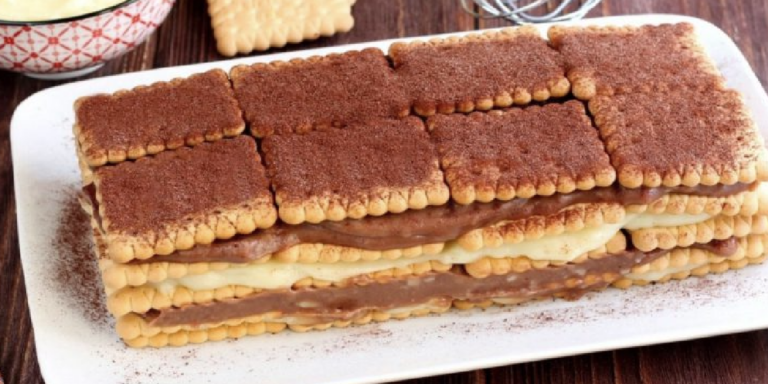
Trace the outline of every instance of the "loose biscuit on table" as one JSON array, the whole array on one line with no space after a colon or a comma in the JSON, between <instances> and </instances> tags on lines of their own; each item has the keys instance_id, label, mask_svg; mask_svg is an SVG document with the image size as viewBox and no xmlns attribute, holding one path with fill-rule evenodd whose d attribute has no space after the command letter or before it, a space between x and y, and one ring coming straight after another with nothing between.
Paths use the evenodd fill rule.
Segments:
<instances>
[{"instance_id":1,"label":"loose biscuit on table","mask_svg":"<svg viewBox=\"0 0 768 384\"><path fill-rule=\"evenodd\" d=\"M763 140L739 93L732 90L703 93L689 90L679 90L666 94L631 94L615 96L600 96L590 101L589 106L612 163L617 171L619 183L628 188L665 186L669 187L745 183L768 180L768 162Z\"/></svg>"},{"instance_id":2,"label":"loose biscuit on table","mask_svg":"<svg viewBox=\"0 0 768 384\"><path fill-rule=\"evenodd\" d=\"M263 51L273 47L282 47L289 43L296 43L351 30L354 24L351 8L356 0L208 0L208 11L211 17L211 23L219 52L226 56L233 56L239 53L247 54L253 51Z\"/></svg>"},{"instance_id":3,"label":"loose biscuit on table","mask_svg":"<svg viewBox=\"0 0 768 384\"><path fill-rule=\"evenodd\" d=\"M468 232L457 239L458 244L467 250L476 250L499 247L506 244L514 244L529 240L534 240L549 236L578 231L588 228L598 228L605 225L620 223L625 217L625 210L620 204L606 203L593 203L591 204L579 204L566 208L555 214L547 216L533 216L523 219L501 222L493 225Z\"/></svg>"},{"instance_id":4,"label":"loose biscuit on table","mask_svg":"<svg viewBox=\"0 0 768 384\"><path fill-rule=\"evenodd\" d=\"M396 81L394 72L382 52L374 47L359 51L351 51L282 62L258 63L249 66L241 65L234 67L230 72L236 96L243 110L251 131L256 137L264 137L274 133L305 132L320 127L336 126L378 118L396 118L406 116L409 111L408 99Z\"/></svg>"},{"instance_id":5,"label":"loose biscuit on table","mask_svg":"<svg viewBox=\"0 0 768 384\"><path fill-rule=\"evenodd\" d=\"M389 55L392 59L399 82L409 95L415 112L420 115L429 116L437 113L470 112L474 110L486 110L496 107L508 107L514 104L519 105L565 96L571 90L560 55L547 44L535 27L523 26L457 37L439 38L409 43L393 43L389 49Z\"/></svg>"},{"instance_id":6,"label":"loose biscuit on table","mask_svg":"<svg viewBox=\"0 0 768 384\"><path fill-rule=\"evenodd\" d=\"M301 134L272 135L264 139L262 147L281 219L288 224L315 223L327 220L338 221L348 218L358 219L368 215L380 216L386 213L399 213L409 209L422 209L429 205L443 205L450 197L438 164L436 151L421 121L413 116L402 120L373 120L340 128L333 128Z\"/></svg>"},{"instance_id":7,"label":"loose biscuit on table","mask_svg":"<svg viewBox=\"0 0 768 384\"><path fill-rule=\"evenodd\" d=\"M677 214L695 215L699 214L735 216L741 216L764 215L768 214L768 184L760 183L754 190L746 191L734 195L719 197L677 194L669 194L647 205L630 205L626 207L627 213Z\"/></svg>"},{"instance_id":8,"label":"loose biscuit on table","mask_svg":"<svg viewBox=\"0 0 768 384\"><path fill-rule=\"evenodd\" d=\"M233 319L218 323L164 327L153 326L142 316L135 314L128 314L119 318L116 324L117 333L129 347L154 347L179 346L226 339L230 338L234 339L249 335L258 335L266 333L277 333L287 329L296 332L304 332L314 330L324 330L332 327L341 328L391 320L423 316L434 313L443 313L451 308L451 300L435 299L420 305L382 310L373 310L361 311L348 318L332 321L325 320L320 322L315 317L286 316L276 313Z\"/></svg>"},{"instance_id":9,"label":"loose biscuit on table","mask_svg":"<svg viewBox=\"0 0 768 384\"><path fill-rule=\"evenodd\" d=\"M698 42L694 27L688 23L636 27L630 26L583 27L555 26L549 28L548 35L551 43L562 56L572 88L573 93L578 99L587 100L599 95L624 94L638 92L654 92L665 93L685 88L706 91L724 88L724 82L715 65Z\"/></svg>"},{"instance_id":10,"label":"loose biscuit on table","mask_svg":"<svg viewBox=\"0 0 768 384\"><path fill-rule=\"evenodd\" d=\"M633 285L645 285L651 282L664 282L684 279L690 276L702 276L712 273L720 273L733 269L740 269L748 265L759 264L766 260L766 251L768 251L768 235L763 234L759 235L750 235L737 239L738 249L733 255L725 257L703 249L691 248L678 248L673 250L668 254L650 263L634 267L631 272L612 284L617 288L627 288Z\"/></svg>"},{"instance_id":11,"label":"loose biscuit on table","mask_svg":"<svg viewBox=\"0 0 768 384\"><path fill-rule=\"evenodd\" d=\"M145 313L151 310L159 310L190 305L202 305L225 300L246 298L252 295L271 291L243 285L228 285L214 289L194 290L181 285L166 288L162 285L168 281L151 282L147 281L144 285L134 284L140 281L131 281L131 283L119 289L107 289L107 308L111 314L118 317L128 313ZM419 276L432 272L447 272L453 266L439 261L424 261L396 268L388 268L378 271L355 276L338 281L331 281L307 277L276 289L319 289L333 287L341 288L356 285L364 285L379 282L386 282L393 279Z\"/></svg>"},{"instance_id":12,"label":"loose biscuit on table","mask_svg":"<svg viewBox=\"0 0 768 384\"><path fill-rule=\"evenodd\" d=\"M615 181L616 175L596 131L592 126L583 106L579 101L569 101L563 104L552 104L484 113L476 112L469 115L438 115L430 117L427 124L438 149L441 166L444 171L453 199L460 204L469 204L476 201L509 200L515 198L529 198L537 195L544 196L609 186Z\"/></svg>"},{"instance_id":13,"label":"loose biscuit on table","mask_svg":"<svg viewBox=\"0 0 768 384\"><path fill-rule=\"evenodd\" d=\"M670 249L678 247L686 247L696 244L706 244L713 240L723 240L734 236L741 237L753 234L763 234L768 233L768 216L763 215L747 216L728 216L722 215L694 224L670 227L659 227L628 230L633 245L638 249L644 251L650 251L656 249Z\"/></svg>"},{"instance_id":14,"label":"loose biscuit on table","mask_svg":"<svg viewBox=\"0 0 768 384\"><path fill-rule=\"evenodd\" d=\"M579 264L591 259L601 259L626 250L626 238L622 232L617 232L606 244L581 255L569 262L557 260L544 260L532 259L526 256L512 257L494 257L486 256L463 266L464 270L473 277L478 278L482 278L494 275L502 275L512 273L521 273L533 269L542 269L559 267L569 263Z\"/></svg>"},{"instance_id":15,"label":"loose biscuit on table","mask_svg":"<svg viewBox=\"0 0 768 384\"><path fill-rule=\"evenodd\" d=\"M156 254L165 255L178 250L188 249L197 244L208 244L217 239L227 239L239 234L247 234L273 225L277 216L267 180L253 139L245 136L201 144L195 147L163 152L153 157L96 169L94 174L95 196L98 205L99 229L107 246L108 256L115 262L124 263L134 259L147 259Z\"/></svg>"},{"instance_id":16,"label":"loose biscuit on table","mask_svg":"<svg viewBox=\"0 0 768 384\"><path fill-rule=\"evenodd\" d=\"M85 162L92 167L134 159L185 146L194 146L206 141L214 141L226 137L239 135L246 127L226 73L218 69L188 77L120 91L110 95L104 94L79 98L74 105L76 120L73 128L79 150Z\"/></svg>"}]
</instances>

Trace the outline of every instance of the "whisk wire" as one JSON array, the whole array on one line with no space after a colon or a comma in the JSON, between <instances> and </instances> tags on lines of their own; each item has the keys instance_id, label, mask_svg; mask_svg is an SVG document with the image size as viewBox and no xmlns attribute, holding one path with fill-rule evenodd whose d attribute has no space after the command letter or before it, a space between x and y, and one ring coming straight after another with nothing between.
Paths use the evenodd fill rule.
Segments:
<instances>
[{"instance_id":1,"label":"whisk wire","mask_svg":"<svg viewBox=\"0 0 768 384\"><path fill-rule=\"evenodd\" d=\"M536 0L521 6L521 0L461 0L461 4L465 11L471 14L475 17L485 19L500 18L504 18L518 24L537 23L576 20L583 18L588 12L599 4L602 0L582 0L577 10L564 13L568 6L572 4L575 0L563 0L551 11L543 15L536 16L529 12L547 4L549 0ZM476 12L472 4L476 5L481 12Z\"/></svg>"}]
</instances>

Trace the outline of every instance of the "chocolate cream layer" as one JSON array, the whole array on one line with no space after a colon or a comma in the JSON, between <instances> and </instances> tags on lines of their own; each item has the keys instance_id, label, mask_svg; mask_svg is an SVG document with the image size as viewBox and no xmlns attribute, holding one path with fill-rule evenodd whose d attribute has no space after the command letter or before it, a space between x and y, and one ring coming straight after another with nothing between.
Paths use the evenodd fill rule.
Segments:
<instances>
[{"instance_id":1,"label":"chocolate cream layer","mask_svg":"<svg viewBox=\"0 0 768 384\"><path fill-rule=\"evenodd\" d=\"M248 235L240 235L228 240L218 241L208 245L198 245L191 249L178 251L168 255L157 255L147 260L133 261L137 263L160 262L180 262L184 263L215 262L247 263L299 244L318 243L372 250L388 250L451 241L468 232L504 221L517 220L533 216L545 216L554 214L569 206L593 203L617 203L625 206L650 203L671 194L717 197L725 197L756 189L757 184L736 183L732 185L662 187L631 189L616 186L549 196L538 196L527 199L518 198L507 201L479 202L468 205L462 205L451 202L442 206L431 206L424 209L354 220L350 219L337 222L328 221L317 224L288 225L280 222L271 228ZM94 215L98 221L98 204L93 186L84 186L84 194L93 206Z\"/></svg>"},{"instance_id":2,"label":"chocolate cream layer","mask_svg":"<svg viewBox=\"0 0 768 384\"><path fill-rule=\"evenodd\" d=\"M492 298L504 298L524 300L561 294L570 299L576 299L588 291L605 287L637 266L649 263L667 254L670 250L656 250L649 252L630 249L621 253L579 263L480 278L473 278L460 267L455 267L451 271L390 280L382 282L370 281L359 281L346 287L287 289L266 291L242 298L218 301L208 304L196 304L150 312L145 315L150 325L159 327L193 324L217 323L222 321L278 311L287 317L298 317L318 323L355 318L365 312L373 310L386 310L423 304L436 300L460 299L474 301ZM735 254L738 247L736 239L731 238L694 246L725 257ZM590 275L603 276L607 274L613 277L595 282L584 278ZM573 281L567 287L565 281Z\"/></svg>"}]
</instances>

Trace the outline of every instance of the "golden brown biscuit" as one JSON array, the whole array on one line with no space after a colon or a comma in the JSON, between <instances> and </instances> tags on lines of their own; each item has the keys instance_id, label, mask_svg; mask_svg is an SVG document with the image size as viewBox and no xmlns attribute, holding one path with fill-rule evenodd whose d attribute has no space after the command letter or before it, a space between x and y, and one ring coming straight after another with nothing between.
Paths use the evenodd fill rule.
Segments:
<instances>
[{"instance_id":1,"label":"golden brown biscuit","mask_svg":"<svg viewBox=\"0 0 768 384\"><path fill-rule=\"evenodd\" d=\"M502 258L490 257L484 257L471 263L465 264L464 268L469 275L476 278L483 278L493 275L502 275L512 273L521 273L532 269L540 269L563 266L568 263L561 261L539 260L533 260L524 256L519 257L506 257ZM584 254L575 259L571 263L578 264L590 259L601 259L626 250L626 239L623 233L619 232L605 244Z\"/></svg>"},{"instance_id":2,"label":"golden brown biscuit","mask_svg":"<svg viewBox=\"0 0 768 384\"><path fill-rule=\"evenodd\" d=\"M532 216L524 219L501 222L491 226L473 230L459 237L456 242L467 250L477 250L488 247L489 248L498 247L505 244L515 244L527 240L538 239L548 235L558 235L563 233L579 231L585 228L596 228L604 225L619 223L625 218L624 208L620 204L595 203L593 204L580 204L566 208L555 214L547 216Z\"/></svg>"},{"instance_id":3,"label":"golden brown biscuit","mask_svg":"<svg viewBox=\"0 0 768 384\"><path fill-rule=\"evenodd\" d=\"M246 127L226 73L218 68L207 72L168 81L117 92L111 95L98 95L79 98L74 104L76 119L74 130L79 149L82 153L87 164L92 167L134 159L185 146L194 146L206 141L214 141L226 137L239 135Z\"/></svg>"},{"instance_id":4,"label":"golden brown biscuit","mask_svg":"<svg viewBox=\"0 0 768 384\"><path fill-rule=\"evenodd\" d=\"M318 323L315 318L289 317L284 317L279 314L270 314L230 320L220 323L194 326L156 327L148 324L146 320L136 314L129 314L118 319L116 326L118 334L129 347L155 347L176 346L221 340L229 338L235 339L248 335L258 335L266 333L277 333L287 329L297 332L304 332L314 330L324 330L332 327L343 328L353 325L364 325L372 322L380 322L396 319L400 320L405 318L423 316L433 313L443 313L450 309L452 302L444 300L435 300L423 305L385 310L364 311L349 319Z\"/></svg>"},{"instance_id":5,"label":"golden brown biscuit","mask_svg":"<svg viewBox=\"0 0 768 384\"><path fill-rule=\"evenodd\" d=\"M716 67L704 50L698 43L693 26L688 23L635 27L628 26L586 27L554 26L549 28L548 35L552 45L562 54L574 95L579 99L588 100L598 95L626 94L636 92L664 92L677 91L684 88L706 91L724 88L724 82Z\"/></svg>"},{"instance_id":6,"label":"golden brown biscuit","mask_svg":"<svg viewBox=\"0 0 768 384\"><path fill-rule=\"evenodd\" d=\"M408 99L397 82L393 71L383 53L374 47L360 51L350 51L340 54L332 54L322 57L316 56L305 59L294 59L288 62L257 63L250 66L241 65L233 68L230 73L236 94L252 133L259 138L275 133L306 132L319 127L338 126L379 118L396 118L406 116L409 111Z\"/></svg>"},{"instance_id":7,"label":"golden brown biscuit","mask_svg":"<svg viewBox=\"0 0 768 384\"><path fill-rule=\"evenodd\" d=\"M634 267L628 275L614 283L613 286L624 289L634 285L645 285L651 282L666 282L673 279L678 280L684 279L690 276L702 276L712 273L721 273L731 269L740 269L748 265L759 264L765 261L768 248L768 235L751 235L738 239L738 251L727 258L703 249L685 248L674 249L668 254L650 263Z\"/></svg>"},{"instance_id":8,"label":"golden brown biscuit","mask_svg":"<svg viewBox=\"0 0 768 384\"><path fill-rule=\"evenodd\" d=\"M208 0L208 9L219 52L226 56L233 56L239 53L247 54L253 51L263 51L273 47L282 47L289 43L297 43L307 40L313 40L323 36L327 37L339 32L347 32L354 26L354 20L351 13L351 7L356 0Z\"/></svg>"},{"instance_id":9,"label":"golden brown biscuit","mask_svg":"<svg viewBox=\"0 0 768 384\"><path fill-rule=\"evenodd\" d=\"M430 116L436 113L470 112L474 110L487 110L496 107L508 107L514 104L521 105L536 101L544 101L552 97L563 97L571 90L559 54L549 46L534 26L523 26L467 35L462 37L435 38L425 42L395 43L390 46L389 55L392 59L398 79L411 98L416 114Z\"/></svg>"},{"instance_id":10,"label":"golden brown biscuit","mask_svg":"<svg viewBox=\"0 0 768 384\"><path fill-rule=\"evenodd\" d=\"M154 157L97 169L94 174L95 196L98 207L98 225L108 246L108 256L116 262L123 263L135 259L147 259L156 254L165 255L178 250L188 249L197 244L208 244L217 239L224 239L272 226L277 216L267 180L253 138L242 136L237 138L202 144L195 147L160 153Z\"/></svg>"},{"instance_id":11,"label":"golden brown biscuit","mask_svg":"<svg viewBox=\"0 0 768 384\"><path fill-rule=\"evenodd\" d=\"M738 92L732 90L703 93L687 90L681 90L666 94L632 94L608 97L600 96L592 100L589 105L612 163L616 168L620 185L628 188L668 186L686 186L745 183L768 180L768 162L763 140Z\"/></svg>"},{"instance_id":12,"label":"golden brown biscuit","mask_svg":"<svg viewBox=\"0 0 768 384\"><path fill-rule=\"evenodd\" d=\"M723 215L695 224L671 227L656 227L628 231L634 246L638 249L644 251L650 251L656 249L670 249L678 247L686 247L696 244L705 244L715 240L722 240L732 237L741 237L753 234L763 234L768 233L768 216L763 215L749 216L726 216Z\"/></svg>"},{"instance_id":13,"label":"golden brown biscuit","mask_svg":"<svg viewBox=\"0 0 768 384\"><path fill-rule=\"evenodd\" d=\"M673 194L667 195L647 205L631 205L626 207L627 213L677 214L697 215L698 214L737 216L768 215L768 187L759 187L753 191L748 191L725 197L715 197Z\"/></svg>"},{"instance_id":14,"label":"golden brown biscuit","mask_svg":"<svg viewBox=\"0 0 768 384\"><path fill-rule=\"evenodd\" d=\"M597 134L585 112L583 105L577 101L569 101L563 104L553 104L485 113L476 112L469 115L439 115L431 117L427 123L438 149L441 165L451 192L451 197L460 204L469 204L475 201L509 200L515 198L527 198L537 195L547 196L557 193L569 193L577 189L588 190L612 185L616 176Z\"/></svg>"},{"instance_id":15,"label":"golden brown biscuit","mask_svg":"<svg viewBox=\"0 0 768 384\"><path fill-rule=\"evenodd\" d=\"M410 209L422 209L429 205L442 205L449 199L449 193L438 165L436 152L420 119L413 117L400 120L378 120L303 134L275 135L263 139L263 148L267 168L279 209L280 218L288 224L317 223L326 220L338 221L348 218L358 219L368 215L380 216L386 213L398 213Z\"/></svg>"},{"instance_id":16,"label":"golden brown biscuit","mask_svg":"<svg viewBox=\"0 0 768 384\"><path fill-rule=\"evenodd\" d=\"M162 287L163 281L138 286L138 281L131 281L128 285L116 290L108 289L107 306L110 313L117 317L130 313L145 313L151 310L158 310L195 304L206 304L223 300L245 298L251 295L268 291L241 285L229 285L214 289L195 290L182 286L167 288ZM373 282L385 282L394 278L402 278L412 276L420 276L430 272L446 272L453 266L436 261L424 261L397 268L390 268L370 273L359 275L339 281L332 281L317 279L309 277L297 281L285 289L312 289L334 287L346 287L357 284L367 284Z\"/></svg>"},{"instance_id":17,"label":"golden brown biscuit","mask_svg":"<svg viewBox=\"0 0 768 384\"><path fill-rule=\"evenodd\" d=\"M101 259L99 263L104 283L108 290L113 291L128 286L139 286L149 283L160 283L167 279L176 279L191 275L195 275L245 266L262 264L271 260L286 263L313 264L311 263L364 262L380 260L394 260L404 258L414 258L425 255L435 255L440 253L444 247L444 243L439 243L402 249L394 249L382 251L367 250L324 244L301 244L246 264L242 264L222 262L200 262L190 263L168 262L152 262L152 258L145 263L116 263L110 259Z\"/></svg>"}]
</instances>

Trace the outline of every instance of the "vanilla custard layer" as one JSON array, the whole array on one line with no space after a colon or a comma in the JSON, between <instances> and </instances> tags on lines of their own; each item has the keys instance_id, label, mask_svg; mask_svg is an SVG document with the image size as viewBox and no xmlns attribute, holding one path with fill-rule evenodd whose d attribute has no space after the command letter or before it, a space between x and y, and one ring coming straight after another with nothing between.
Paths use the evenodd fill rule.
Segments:
<instances>
[{"instance_id":1,"label":"vanilla custard layer","mask_svg":"<svg viewBox=\"0 0 768 384\"><path fill-rule=\"evenodd\" d=\"M602 247L623 228L634 230L642 228L679 226L699 223L712 218L706 214L691 215L643 214L627 214L622 222L555 235L550 235L513 244L505 244L501 246L470 251L466 250L454 242L449 242L441 253L434 255L424 255L420 257L360 262L316 263L309 264L268 261L263 263L243 265L197 275L190 275L176 279L168 279L153 286L164 292L171 292L179 285L197 291L215 289L230 285L237 285L260 289L271 289L288 288L301 279L308 278L337 282L356 276L396 268L403 268L413 264L432 261L437 261L447 264L468 264L485 257L501 258L525 256L533 260L541 260L561 262L569 262L590 251Z\"/></svg>"}]
</instances>

